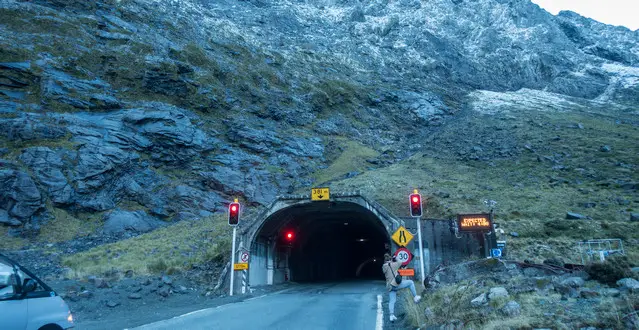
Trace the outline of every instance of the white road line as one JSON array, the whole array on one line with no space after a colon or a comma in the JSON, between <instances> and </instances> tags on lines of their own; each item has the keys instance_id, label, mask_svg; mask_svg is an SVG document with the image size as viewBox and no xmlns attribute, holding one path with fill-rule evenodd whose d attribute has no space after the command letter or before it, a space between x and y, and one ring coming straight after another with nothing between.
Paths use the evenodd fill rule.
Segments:
<instances>
[{"instance_id":1,"label":"white road line","mask_svg":"<svg viewBox=\"0 0 639 330\"><path fill-rule=\"evenodd\" d=\"M275 295L283 293L292 290L292 288L289 288L255 297L243 300L243 301L229 303L209 308L202 309L194 311L167 319L161 320L139 326L133 329L141 328L152 325L164 323L166 321L180 318L199 313L221 308L226 307L230 305L238 303L242 303L246 301L250 301L260 299L271 295ZM123 330L130 330L128 327Z\"/></svg>"},{"instance_id":2,"label":"white road line","mask_svg":"<svg viewBox=\"0 0 639 330\"><path fill-rule=\"evenodd\" d=\"M267 294L251 298L244 300L245 301L250 301L262 298L268 295L265 295Z\"/></svg>"},{"instance_id":3,"label":"white road line","mask_svg":"<svg viewBox=\"0 0 639 330\"><path fill-rule=\"evenodd\" d=\"M377 295L377 313L376 330L382 330L383 328L383 318L382 299L382 295L380 294L381 295Z\"/></svg>"}]
</instances>

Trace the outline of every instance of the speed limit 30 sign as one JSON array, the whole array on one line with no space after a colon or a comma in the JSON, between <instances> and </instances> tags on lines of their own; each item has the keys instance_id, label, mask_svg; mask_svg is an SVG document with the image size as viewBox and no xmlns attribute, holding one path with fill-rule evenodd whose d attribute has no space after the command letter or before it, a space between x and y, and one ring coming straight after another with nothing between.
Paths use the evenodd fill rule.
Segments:
<instances>
[{"instance_id":1,"label":"speed limit 30 sign","mask_svg":"<svg viewBox=\"0 0 639 330\"><path fill-rule=\"evenodd\" d=\"M402 262L402 266L408 265L412 259L412 253L406 248L401 248L397 249L394 255L396 258L396 260Z\"/></svg>"}]
</instances>

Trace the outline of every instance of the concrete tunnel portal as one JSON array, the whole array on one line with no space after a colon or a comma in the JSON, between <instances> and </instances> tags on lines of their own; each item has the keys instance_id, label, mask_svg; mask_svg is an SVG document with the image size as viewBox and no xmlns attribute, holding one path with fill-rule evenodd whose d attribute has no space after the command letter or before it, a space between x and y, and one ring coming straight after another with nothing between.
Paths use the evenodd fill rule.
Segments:
<instances>
[{"instance_id":1,"label":"concrete tunnel portal","mask_svg":"<svg viewBox=\"0 0 639 330\"><path fill-rule=\"evenodd\" d=\"M276 284L289 281L296 282L330 282L360 279L383 279L381 268L384 253L389 252L391 244L390 235L402 223L378 204L356 193L333 197L328 201L310 201L309 196L279 197L261 218L243 232L242 237L245 246L250 246L251 255L248 280L250 285Z\"/></svg>"}]
</instances>

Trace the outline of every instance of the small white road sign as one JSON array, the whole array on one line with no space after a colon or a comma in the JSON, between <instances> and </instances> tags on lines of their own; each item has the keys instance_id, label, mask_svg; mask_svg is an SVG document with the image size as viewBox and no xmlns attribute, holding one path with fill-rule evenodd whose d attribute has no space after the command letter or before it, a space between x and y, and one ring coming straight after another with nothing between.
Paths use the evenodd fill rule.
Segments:
<instances>
[{"instance_id":1,"label":"small white road sign","mask_svg":"<svg viewBox=\"0 0 639 330\"><path fill-rule=\"evenodd\" d=\"M243 263L247 263L249 260L249 256L250 258L249 252L245 251L242 251L240 255L240 262Z\"/></svg>"}]
</instances>

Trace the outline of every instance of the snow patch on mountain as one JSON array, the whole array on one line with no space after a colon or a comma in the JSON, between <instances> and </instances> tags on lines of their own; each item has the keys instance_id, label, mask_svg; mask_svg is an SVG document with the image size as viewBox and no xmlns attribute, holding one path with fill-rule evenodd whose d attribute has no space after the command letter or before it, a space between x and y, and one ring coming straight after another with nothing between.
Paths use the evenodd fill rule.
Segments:
<instances>
[{"instance_id":1,"label":"snow patch on mountain","mask_svg":"<svg viewBox=\"0 0 639 330\"><path fill-rule=\"evenodd\" d=\"M483 114L495 115L515 111L540 111L544 112L551 111L566 111L573 110L580 107L580 104L567 100L564 95L552 93L544 91L528 89L523 89L512 92L498 92L483 90L476 91L470 94L471 104L472 109Z\"/></svg>"}]
</instances>

